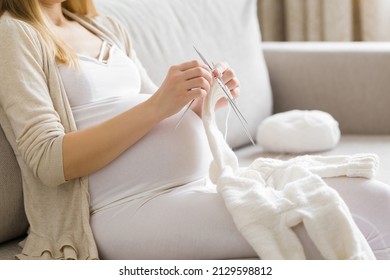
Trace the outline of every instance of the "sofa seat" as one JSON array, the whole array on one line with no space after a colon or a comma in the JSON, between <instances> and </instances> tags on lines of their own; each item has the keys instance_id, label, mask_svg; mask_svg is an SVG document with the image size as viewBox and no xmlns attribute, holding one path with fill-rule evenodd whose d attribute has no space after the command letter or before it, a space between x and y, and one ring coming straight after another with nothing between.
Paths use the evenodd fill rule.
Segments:
<instances>
[{"instance_id":1,"label":"sofa seat","mask_svg":"<svg viewBox=\"0 0 390 280\"><path fill-rule=\"evenodd\" d=\"M349 155L359 153L373 153L378 155L380 162L375 179L390 185L390 135L342 135L339 144L334 149L316 154L323 155ZM281 154L264 152L264 151L261 147L250 145L237 150L236 153L239 159L241 166L247 166L255 159L259 157L266 157L275 158L283 160L289 159L297 155L287 154Z\"/></svg>"}]
</instances>

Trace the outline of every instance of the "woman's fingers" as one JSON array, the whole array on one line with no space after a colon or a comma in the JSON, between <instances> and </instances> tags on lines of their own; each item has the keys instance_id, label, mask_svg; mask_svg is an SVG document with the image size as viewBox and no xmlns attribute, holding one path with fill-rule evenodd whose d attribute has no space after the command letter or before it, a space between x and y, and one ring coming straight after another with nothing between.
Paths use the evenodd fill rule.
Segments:
<instances>
[{"instance_id":1,"label":"woman's fingers","mask_svg":"<svg viewBox=\"0 0 390 280\"><path fill-rule=\"evenodd\" d=\"M200 61L193 60L171 67L171 73L175 78L175 82L181 90L177 92L181 97L179 98L186 102L193 99L200 98L206 95L210 90L213 79L210 70L208 70L207 66L199 62Z\"/></svg>"},{"instance_id":2,"label":"woman's fingers","mask_svg":"<svg viewBox=\"0 0 390 280\"><path fill-rule=\"evenodd\" d=\"M229 80L226 84L226 85L229 89L234 97L237 98L239 94L240 84L237 78L235 77L233 77L233 78Z\"/></svg>"},{"instance_id":3,"label":"woman's fingers","mask_svg":"<svg viewBox=\"0 0 390 280\"><path fill-rule=\"evenodd\" d=\"M201 88L207 91L210 89L212 82L212 77L211 73L206 66L194 60L195 61L191 61L176 65L170 67L168 75L177 88L181 88L182 92L177 92L178 94L182 94L189 90L196 88Z\"/></svg>"},{"instance_id":4,"label":"woman's fingers","mask_svg":"<svg viewBox=\"0 0 390 280\"><path fill-rule=\"evenodd\" d=\"M239 94L239 90L240 84L238 79L233 69L225 62L222 62L217 64L214 73L213 71L213 76L221 78L222 80L231 92L233 96L233 97L237 98Z\"/></svg>"},{"instance_id":5,"label":"woman's fingers","mask_svg":"<svg viewBox=\"0 0 390 280\"><path fill-rule=\"evenodd\" d=\"M196 88L200 88L206 91L208 93L211 87L210 83L206 78L202 77L198 77L187 81L186 84L186 88L187 90L191 90Z\"/></svg>"},{"instance_id":6,"label":"woman's fingers","mask_svg":"<svg viewBox=\"0 0 390 280\"><path fill-rule=\"evenodd\" d=\"M206 69L206 70L208 69L207 66L204 65L199 62L200 61L194 60L190 60L192 61L189 61L182 63L178 65L177 64L177 68L181 71L185 71L196 67L202 67Z\"/></svg>"},{"instance_id":7,"label":"woman's fingers","mask_svg":"<svg viewBox=\"0 0 390 280\"><path fill-rule=\"evenodd\" d=\"M188 91L186 95L186 99L187 97L188 101L190 101L194 99L200 98L204 97L207 93L207 91L201 88L193 88L193 89Z\"/></svg>"},{"instance_id":8,"label":"woman's fingers","mask_svg":"<svg viewBox=\"0 0 390 280\"><path fill-rule=\"evenodd\" d=\"M200 94L202 96L210 90L212 83L212 75L210 71L207 66L197 61L191 61L182 64L181 66L183 78L185 80L185 84L186 90L190 90L192 91L195 89L200 89L204 91ZM192 95L197 93L199 91L194 91L196 92L191 92Z\"/></svg>"},{"instance_id":9,"label":"woman's fingers","mask_svg":"<svg viewBox=\"0 0 390 280\"><path fill-rule=\"evenodd\" d=\"M227 82L234 77L235 77L235 73L231 67L225 62L221 62L216 65L215 70L213 73L215 77L217 77L222 78L222 79L225 83Z\"/></svg>"},{"instance_id":10,"label":"woman's fingers","mask_svg":"<svg viewBox=\"0 0 390 280\"><path fill-rule=\"evenodd\" d=\"M212 75L210 71L201 66L197 66L192 68L191 68L183 72L183 78L186 80L190 80L198 78L204 78L211 86L212 82Z\"/></svg>"}]
</instances>

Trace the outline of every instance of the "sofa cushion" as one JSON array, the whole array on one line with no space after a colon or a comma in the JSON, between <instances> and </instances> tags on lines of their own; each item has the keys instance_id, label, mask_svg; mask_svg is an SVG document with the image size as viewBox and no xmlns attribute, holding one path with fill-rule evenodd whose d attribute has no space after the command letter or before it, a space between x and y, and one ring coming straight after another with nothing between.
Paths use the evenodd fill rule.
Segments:
<instances>
[{"instance_id":1,"label":"sofa cushion","mask_svg":"<svg viewBox=\"0 0 390 280\"><path fill-rule=\"evenodd\" d=\"M193 48L194 45L203 53L208 60L215 62L226 61L234 68L241 83L241 95L237 101L237 105L243 113L249 124L249 129L253 138L260 122L272 112L272 97L268 73L261 48L261 41L257 15L257 0L196 0L150 0L146 1L132 0L107 1L99 0L96 3L101 14L106 14L115 18L121 22L128 31L132 39L134 49L154 82L158 85L163 81L169 66L188 60L199 59ZM247 144L249 141L236 115L230 114L227 141L233 148ZM218 112L216 120L223 131L227 110L226 108Z\"/></svg>"},{"instance_id":2,"label":"sofa cushion","mask_svg":"<svg viewBox=\"0 0 390 280\"><path fill-rule=\"evenodd\" d=\"M25 233L28 225L23 206L22 185L20 171L14 153L5 136L0 126L0 203L0 243L13 239Z\"/></svg>"},{"instance_id":3,"label":"sofa cushion","mask_svg":"<svg viewBox=\"0 0 390 280\"><path fill-rule=\"evenodd\" d=\"M0 261L3 260L14 260L16 255L20 253L22 249L19 245L19 244L25 237L26 236L22 236L22 237L0 244Z\"/></svg>"}]
</instances>

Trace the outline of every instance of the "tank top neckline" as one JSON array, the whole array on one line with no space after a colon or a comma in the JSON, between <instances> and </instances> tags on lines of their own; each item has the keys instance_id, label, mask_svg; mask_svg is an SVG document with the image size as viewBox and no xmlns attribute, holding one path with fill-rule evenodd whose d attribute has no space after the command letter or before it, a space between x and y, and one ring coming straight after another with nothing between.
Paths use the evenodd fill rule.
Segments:
<instances>
[{"instance_id":1,"label":"tank top neckline","mask_svg":"<svg viewBox=\"0 0 390 280\"><path fill-rule=\"evenodd\" d=\"M112 57L112 53L115 47L116 46L112 44L106 40L103 39L103 41L100 49L99 54L97 58L91 56L78 53L77 56L80 59L82 59L94 62L101 64L105 64L105 65L109 63Z\"/></svg>"}]
</instances>

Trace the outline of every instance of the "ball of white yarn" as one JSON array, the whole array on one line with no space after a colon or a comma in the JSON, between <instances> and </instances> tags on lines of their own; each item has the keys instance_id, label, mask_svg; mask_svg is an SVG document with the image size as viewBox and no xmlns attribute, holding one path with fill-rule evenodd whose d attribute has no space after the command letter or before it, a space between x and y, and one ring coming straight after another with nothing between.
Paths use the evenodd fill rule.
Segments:
<instances>
[{"instance_id":1,"label":"ball of white yarn","mask_svg":"<svg viewBox=\"0 0 390 280\"><path fill-rule=\"evenodd\" d=\"M338 122L328 113L316 110L293 110L286 112L275 114L265 119L258 128L256 138L257 144L262 147L265 151L283 153L304 153L328 150L334 148L340 140L340 132Z\"/></svg>"}]
</instances>

